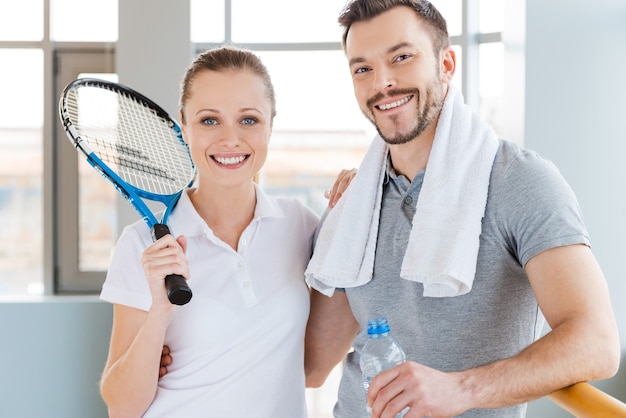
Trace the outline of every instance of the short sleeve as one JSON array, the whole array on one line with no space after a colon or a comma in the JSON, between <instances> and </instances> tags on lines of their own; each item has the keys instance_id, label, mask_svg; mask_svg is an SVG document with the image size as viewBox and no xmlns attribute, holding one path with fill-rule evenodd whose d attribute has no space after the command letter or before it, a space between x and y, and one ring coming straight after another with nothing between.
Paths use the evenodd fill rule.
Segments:
<instances>
[{"instance_id":1,"label":"short sleeve","mask_svg":"<svg viewBox=\"0 0 626 418\"><path fill-rule=\"evenodd\" d=\"M516 157L512 159L503 171L501 178L491 178L499 185L493 189L499 195L497 199L496 217L498 226L523 267L534 256L546 250L561 246L576 244L590 245L590 240L585 226L582 212L574 192L554 164L531 151L523 150Z\"/></svg>"},{"instance_id":2,"label":"short sleeve","mask_svg":"<svg viewBox=\"0 0 626 418\"><path fill-rule=\"evenodd\" d=\"M145 223L141 222L125 227L115 247L112 258L100 296L101 299L112 303L125 305L147 311L151 307L152 300L146 278L140 261L143 250L152 243L149 231Z\"/></svg>"}]
</instances>

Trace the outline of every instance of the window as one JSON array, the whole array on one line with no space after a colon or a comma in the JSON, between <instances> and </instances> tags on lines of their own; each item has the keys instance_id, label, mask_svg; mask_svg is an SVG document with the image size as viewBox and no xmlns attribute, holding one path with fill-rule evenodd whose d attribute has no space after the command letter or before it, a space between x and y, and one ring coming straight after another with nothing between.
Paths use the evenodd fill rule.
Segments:
<instances>
[{"instance_id":1,"label":"window","mask_svg":"<svg viewBox=\"0 0 626 418\"><path fill-rule=\"evenodd\" d=\"M0 7L0 60L3 70L0 80L0 214L5 220L0 247L0 294L31 294L54 293L55 273L60 258L74 249L63 244L76 242L54 215L53 203L71 199L74 195L55 170L54 155L59 156L55 145L66 138L53 132L58 118L55 106L58 95L56 89L58 81L53 71L63 72L69 68L63 58L71 48L79 52L93 65L109 58L102 58L112 51L109 43L117 39L117 0L99 0L97 15L77 0L24 0L16 4L4 2ZM94 291L101 282L101 273L100 282L73 288L80 291ZM64 243L59 245L58 236L65 236ZM82 259L88 263L90 258L86 254Z\"/></svg>"},{"instance_id":2,"label":"window","mask_svg":"<svg viewBox=\"0 0 626 418\"><path fill-rule=\"evenodd\" d=\"M101 287L113 247L117 239L117 193L106 180L95 171L71 146L60 122L56 122L54 153L55 157L52 172L55 183L55 193L63 199L54 199L52 203L54 218L55 233L53 239L55 273L58 279L55 284L54 293L93 292ZM78 77L96 77L118 81L114 69L114 53L106 49L95 50L57 51L55 57L57 71L55 75L55 101L59 98L64 87Z\"/></svg>"},{"instance_id":3,"label":"window","mask_svg":"<svg viewBox=\"0 0 626 418\"><path fill-rule=\"evenodd\" d=\"M59 151L50 144L59 142L56 109L43 103L56 103L60 89L80 72L110 72L114 67L114 43L117 38L117 0L99 0L98 14L88 13L78 0L26 0L10 7L4 4L0 19L0 57L4 70L0 85L0 160L0 213L12 221L3 234L8 238L0 249L0 291L5 293L54 292L55 268L63 251L79 253L69 262L76 263L76 270L93 270L101 273L88 287L68 286L65 290L97 291L107 260L109 238L95 254L83 243L74 248L69 244L86 235L85 229L67 228L50 219L53 201L68 200L63 184L52 167L59 162L52 158ZM340 169L357 167L375 131L359 112L351 90L351 83L340 43L340 32L335 20L344 2L335 0L318 1L307 12L307 19L285 19L283 11L293 7L290 1L225 0L212 2L189 0L192 13L190 34L197 52L224 43L238 44L258 51L270 70L277 90L278 110L270 157L260 180L269 192L296 195L320 213L326 205L321 192L330 186ZM501 0L434 0L447 19L458 62L455 84L463 89L466 98L498 131L506 126L502 119L505 50L501 34L505 2ZM102 217L115 218L116 206L111 203L110 212ZM254 18L261 13L266 17L260 26ZM77 21L89 27L89 31L69 22ZM83 68L75 62L81 58L88 63ZM93 188L82 186L81 197ZM77 203L77 219L84 208ZM60 290L65 277L59 277ZM75 13L85 15L72 19Z\"/></svg>"},{"instance_id":4,"label":"window","mask_svg":"<svg viewBox=\"0 0 626 418\"><path fill-rule=\"evenodd\" d=\"M40 41L43 39L44 27L44 6L42 0L23 0L14 4L4 3L0 5L2 9L0 15L0 41Z\"/></svg>"},{"instance_id":5,"label":"window","mask_svg":"<svg viewBox=\"0 0 626 418\"><path fill-rule=\"evenodd\" d=\"M85 0L49 0L51 13L50 18L50 39L63 42L73 41L78 42L113 42L117 40L118 34L118 0L99 0L91 7L86 7Z\"/></svg>"},{"instance_id":6,"label":"window","mask_svg":"<svg viewBox=\"0 0 626 418\"><path fill-rule=\"evenodd\" d=\"M256 43L272 43L276 44L291 43L305 43L336 42L340 37L339 29L334 18L340 12L343 2L335 0L318 0L295 5L293 0L274 0L270 1L246 0L232 0L232 41L237 44ZM259 15L265 17L259 26Z\"/></svg>"},{"instance_id":7,"label":"window","mask_svg":"<svg viewBox=\"0 0 626 418\"><path fill-rule=\"evenodd\" d=\"M2 79L0 77L0 217L5 220L0 245L0 292L7 293L42 292L43 260L43 198L42 194L43 172L43 55L41 50L33 48L0 49L0 63L19 63L19 65L3 65Z\"/></svg>"},{"instance_id":8,"label":"window","mask_svg":"<svg viewBox=\"0 0 626 418\"><path fill-rule=\"evenodd\" d=\"M192 36L198 52L223 43L241 45L258 51L272 75L277 95L277 114L269 157L261 178L261 183L269 192L296 195L321 214L326 204L322 191L329 187L340 169L357 167L375 131L362 115L353 97L351 80L340 43L341 35L336 19L343 5L343 1L327 0L316 2L314 8L306 9L307 19L286 19L283 11L292 8L293 2L282 0L263 2L251 0L234 0L224 2L224 8L216 8L213 13L196 13L207 5L200 0L192 0ZM465 98L497 129L500 123L502 97L503 47L499 33L503 18L503 0L433 0L447 20L451 39L457 55L458 67L454 82L460 89L466 83ZM207 28L206 15L215 21L217 12L224 13L223 33L202 33L198 28ZM463 73L465 68L469 69L469 83ZM258 22L258 15L264 15L262 26ZM301 16L303 12L299 11L293 15Z\"/></svg>"}]
</instances>

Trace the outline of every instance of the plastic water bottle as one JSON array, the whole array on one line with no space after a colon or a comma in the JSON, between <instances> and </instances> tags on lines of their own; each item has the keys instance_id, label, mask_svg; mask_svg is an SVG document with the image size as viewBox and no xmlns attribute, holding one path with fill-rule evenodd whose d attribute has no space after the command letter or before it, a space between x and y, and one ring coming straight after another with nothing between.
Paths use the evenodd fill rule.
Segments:
<instances>
[{"instance_id":1,"label":"plastic water bottle","mask_svg":"<svg viewBox=\"0 0 626 418\"><path fill-rule=\"evenodd\" d=\"M386 318L376 318L368 321L368 339L363 348L360 358L360 368L362 372L364 388L367 394L370 383L374 376L380 372L394 367L406 361L405 353L395 339L389 334L390 328ZM408 407L395 416L397 418L404 417L410 407ZM371 416L371 408L366 405L367 415Z\"/></svg>"}]
</instances>

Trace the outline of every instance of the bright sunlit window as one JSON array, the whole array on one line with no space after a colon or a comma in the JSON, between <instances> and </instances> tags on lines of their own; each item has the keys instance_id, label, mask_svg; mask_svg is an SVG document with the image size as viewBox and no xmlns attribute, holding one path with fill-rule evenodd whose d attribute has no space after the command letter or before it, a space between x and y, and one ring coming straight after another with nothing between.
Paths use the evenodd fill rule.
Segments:
<instances>
[{"instance_id":1,"label":"bright sunlit window","mask_svg":"<svg viewBox=\"0 0 626 418\"><path fill-rule=\"evenodd\" d=\"M91 3L84 0L50 0L50 27L51 31L50 38L55 41L98 42L115 42L118 37L118 0L100 0Z\"/></svg>"},{"instance_id":2,"label":"bright sunlit window","mask_svg":"<svg viewBox=\"0 0 626 418\"><path fill-rule=\"evenodd\" d=\"M360 112L353 96L350 77L340 43L340 31L336 20L345 0L321 0L303 10L294 10L292 0L275 0L271 1L241 0L216 1L190 0L191 19L190 36L198 51L224 43L244 46L257 50L270 70L277 91L278 109L268 162L261 176L261 182L271 193L296 195L320 214L326 206L321 192L331 185L337 173L344 168L357 167L375 131ZM46 122L50 130L55 124L56 110L45 113L42 104L55 102L43 97L45 57L59 49L80 51L82 42L93 44L114 42L117 38L117 0L97 0L98 14L79 0L25 0L16 4L3 3L0 15L0 59L3 64L3 77L0 81L0 122L1 158L7 162L0 169L0 210L15 221L12 227L15 231L29 231L37 236L23 250L30 254L24 259L7 250L0 252L0 292L41 292L42 276L54 274L43 270L44 256L41 249L44 230L42 223L43 204L44 114L52 120ZM477 55L467 53L462 47L477 36L466 32L467 28L475 27L486 33L498 32L502 26L504 0L480 0L478 14L478 22L468 23L462 9L467 0L433 0L447 19L458 62L454 83L462 89L465 81L462 74L468 62L479 67L478 78L470 81L479 87L478 111L496 128L500 127L503 78L503 44L498 40L480 44ZM85 255L80 257L82 266L104 271L108 260ZM49 17L50 34L43 34L45 17ZM79 252L92 255L91 250L80 247ZM17 146L11 142L15 137L23 138ZM98 252L104 256L108 253L106 245ZM42 39L54 40L53 44L43 44ZM15 170L9 170L18 160L20 166ZM81 201L90 193L80 192ZM265 16L260 25L258 17L261 13ZM25 88L33 91L24 95ZM85 231L80 237L90 236ZM29 112L18 111L28 107Z\"/></svg>"},{"instance_id":3,"label":"bright sunlit window","mask_svg":"<svg viewBox=\"0 0 626 418\"><path fill-rule=\"evenodd\" d=\"M4 1L0 3L0 41L40 41L43 39L44 27L44 13L42 0L22 0L17 2Z\"/></svg>"},{"instance_id":4,"label":"bright sunlit window","mask_svg":"<svg viewBox=\"0 0 626 418\"><path fill-rule=\"evenodd\" d=\"M269 1L247 0L232 0L232 40L236 43L289 43L312 42L336 42L340 38L340 34L336 19L343 6L343 1L333 0L320 0L296 3L292 0L275 0ZM259 16L263 16L262 25L259 25Z\"/></svg>"},{"instance_id":5,"label":"bright sunlit window","mask_svg":"<svg viewBox=\"0 0 626 418\"><path fill-rule=\"evenodd\" d=\"M45 233L44 220L45 211L44 190L47 177L44 173L46 139L51 140L51 132L44 129L47 124L51 128L55 122L56 108L47 114L43 103L54 103L54 99L44 96L47 87L43 80L54 80L54 74L46 74L46 59L56 51L45 47L44 39L79 42L108 42L117 40L117 0L97 0L98 13L93 13L93 8L85 6L85 2L76 0L49 0L50 34L44 33L45 0L24 0L19 2L0 2L0 62L2 66L0 81L0 217L9 220L2 229L0 244L0 294L40 294L44 292L44 277L53 275L53 271L45 271L46 257L44 250ZM97 260L100 269L106 268L102 260ZM51 184L50 196L56 187Z\"/></svg>"},{"instance_id":6,"label":"bright sunlit window","mask_svg":"<svg viewBox=\"0 0 626 418\"><path fill-rule=\"evenodd\" d=\"M37 49L0 49L0 63L19 63L19 65L3 65L0 81L0 218L6 220L3 224L0 242L0 293L41 293L43 272L43 223L42 219L43 139L43 52Z\"/></svg>"}]
</instances>

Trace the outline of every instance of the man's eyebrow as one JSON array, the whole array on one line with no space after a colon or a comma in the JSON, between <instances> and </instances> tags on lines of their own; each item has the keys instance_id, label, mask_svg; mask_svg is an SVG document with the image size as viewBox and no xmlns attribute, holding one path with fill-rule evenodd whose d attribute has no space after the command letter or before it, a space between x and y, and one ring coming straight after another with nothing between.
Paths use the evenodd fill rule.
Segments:
<instances>
[{"instance_id":1,"label":"man's eyebrow","mask_svg":"<svg viewBox=\"0 0 626 418\"><path fill-rule=\"evenodd\" d=\"M413 44L409 42L405 41L395 45L389 48L387 52L390 53L394 52L402 48L412 46Z\"/></svg>"},{"instance_id":2,"label":"man's eyebrow","mask_svg":"<svg viewBox=\"0 0 626 418\"><path fill-rule=\"evenodd\" d=\"M350 68L353 64L361 63L365 61L365 59L361 57L356 57L349 60L349 64Z\"/></svg>"},{"instance_id":3,"label":"man's eyebrow","mask_svg":"<svg viewBox=\"0 0 626 418\"><path fill-rule=\"evenodd\" d=\"M409 42L402 42L395 45L394 45L387 49L387 53L393 53L400 49L405 47L412 46L413 44ZM355 64L361 63L365 61L365 58L361 57L355 57L349 60L349 66L351 66Z\"/></svg>"}]
</instances>

